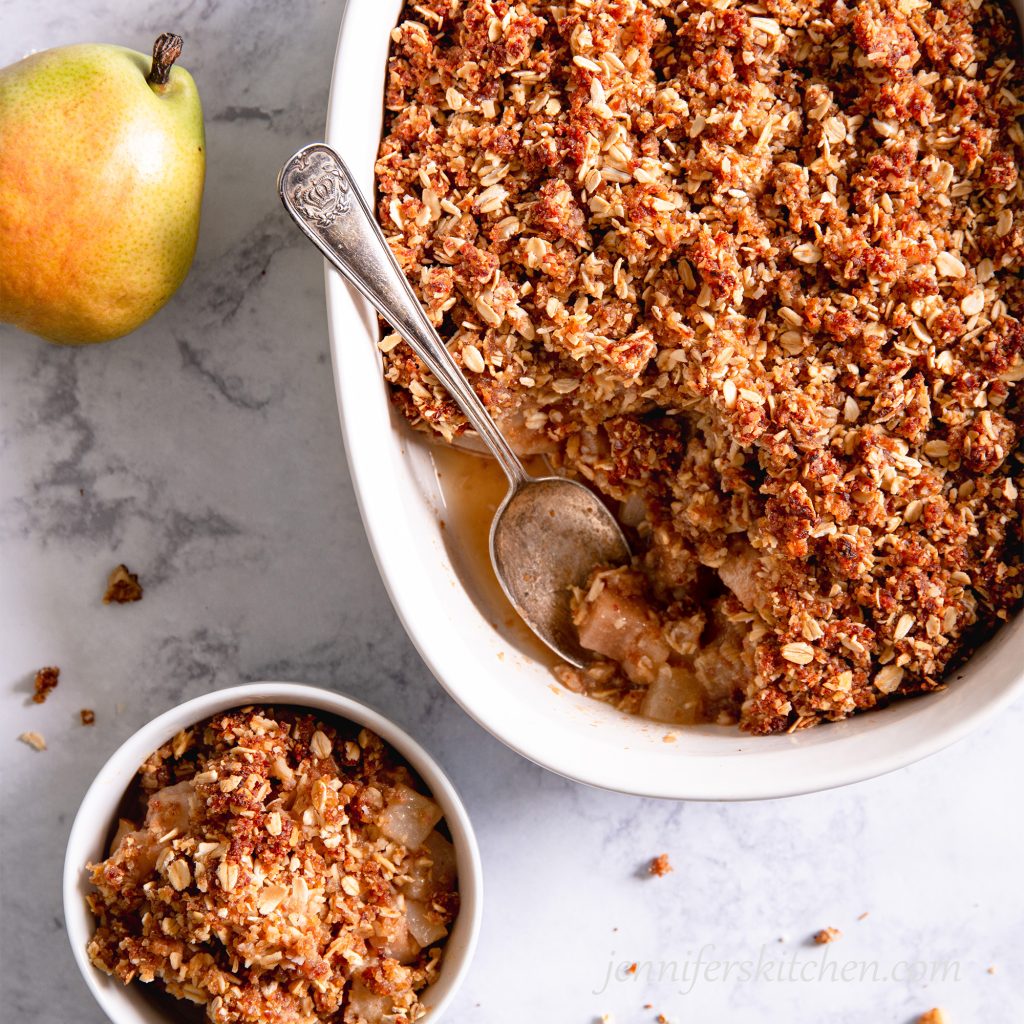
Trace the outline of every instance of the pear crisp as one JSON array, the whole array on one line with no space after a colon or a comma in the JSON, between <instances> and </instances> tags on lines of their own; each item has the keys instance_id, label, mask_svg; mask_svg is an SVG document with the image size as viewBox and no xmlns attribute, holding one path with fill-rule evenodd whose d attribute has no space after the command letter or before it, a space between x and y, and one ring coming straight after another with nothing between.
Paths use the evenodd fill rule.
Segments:
<instances>
[{"instance_id":1,"label":"pear crisp","mask_svg":"<svg viewBox=\"0 0 1024 1024\"><path fill-rule=\"evenodd\" d=\"M756 735L799 729L941 687L948 674L1018 608L1024 595L1020 381L1024 374L1024 188L1017 170L1024 158L1024 76L1016 16L995 0L563 0L416 0L391 35L384 136L376 165L380 223L433 322L505 433L521 453L544 453L556 469L588 482L616 509L636 552L632 566L598 571L574 600L580 640L600 657L589 670L558 669L564 685L660 721L737 723ZM395 334L379 343L395 403L413 425L457 443L468 427L452 400Z\"/></svg>"},{"instance_id":2,"label":"pear crisp","mask_svg":"<svg viewBox=\"0 0 1024 1024\"><path fill-rule=\"evenodd\" d=\"M94 888L88 898L97 926L87 951L96 967L124 982L151 982L177 998L200 1004L212 1024L371 1024L414 1021L426 1012L417 995L437 977L446 935L459 907L454 848L441 831L442 811L396 754L374 734L346 723L329 724L296 710L251 707L222 714L179 734L142 764L106 861L89 867Z\"/></svg>"}]
</instances>

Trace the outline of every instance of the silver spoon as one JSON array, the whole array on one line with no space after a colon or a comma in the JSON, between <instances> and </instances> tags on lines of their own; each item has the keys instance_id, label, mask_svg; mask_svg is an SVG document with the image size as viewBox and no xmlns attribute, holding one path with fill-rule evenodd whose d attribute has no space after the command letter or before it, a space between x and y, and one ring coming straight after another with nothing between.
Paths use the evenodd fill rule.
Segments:
<instances>
[{"instance_id":1,"label":"silver spoon","mask_svg":"<svg viewBox=\"0 0 1024 1024\"><path fill-rule=\"evenodd\" d=\"M629 547L616 520L599 499L580 483L557 477L535 478L528 474L429 321L344 162L325 144L306 146L287 162L279 178L279 192L286 209L326 258L387 320L453 397L509 478L509 492L494 517L490 533L490 550L494 572L508 599L532 631L565 660L581 668L593 658L579 643L570 608L571 588L583 586L596 566L621 564L629 559Z\"/></svg>"}]
</instances>

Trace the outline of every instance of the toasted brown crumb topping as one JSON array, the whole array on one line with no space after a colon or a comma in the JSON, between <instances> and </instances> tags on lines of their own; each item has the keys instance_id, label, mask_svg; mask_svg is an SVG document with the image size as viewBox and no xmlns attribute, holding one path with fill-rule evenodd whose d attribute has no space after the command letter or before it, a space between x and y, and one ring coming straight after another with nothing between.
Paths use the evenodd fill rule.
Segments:
<instances>
[{"instance_id":1,"label":"toasted brown crumb topping","mask_svg":"<svg viewBox=\"0 0 1024 1024\"><path fill-rule=\"evenodd\" d=\"M826 927L816 932L813 937L816 944L823 945L829 944L837 940L842 936L842 932L838 928L832 927Z\"/></svg>"},{"instance_id":2,"label":"toasted brown crumb topping","mask_svg":"<svg viewBox=\"0 0 1024 1024\"><path fill-rule=\"evenodd\" d=\"M49 695L57 686L59 682L60 671L59 667L43 667L37 671L34 681L34 693L32 699L34 703L43 704Z\"/></svg>"},{"instance_id":3,"label":"toasted brown crumb topping","mask_svg":"<svg viewBox=\"0 0 1024 1024\"><path fill-rule=\"evenodd\" d=\"M417 994L437 977L445 937L458 909L454 848L437 829L441 809L418 789L418 779L375 734L339 723L335 726L298 711L255 707L223 714L183 732L153 754L139 770L130 820L122 820L107 860L89 867L94 890L88 897L97 925L88 952L95 966L125 982L156 982L172 995L201 1005L212 1024L370 1024L416 1020L424 1011Z\"/></svg>"},{"instance_id":4,"label":"toasted brown crumb topping","mask_svg":"<svg viewBox=\"0 0 1024 1024\"><path fill-rule=\"evenodd\" d=\"M80 714L81 723L85 726L90 726L94 724L96 719L95 712L91 709L81 709Z\"/></svg>"},{"instance_id":5,"label":"toasted brown crumb topping","mask_svg":"<svg viewBox=\"0 0 1024 1024\"><path fill-rule=\"evenodd\" d=\"M588 482L617 507L637 551L635 565L578 596L578 622L602 657L589 672L561 669L564 685L666 722L737 721L754 734L800 729L941 687L949 672L1018 608L1022 597L1022 437L1024 187L1017 169L1024 157L1024 73L1014 12L994 0L767 0L762 4L684 0L521 0L421 0L408 4L391 39L385 132L377 165L380 222L422 302L484 401L521 452L545 453L557 468ZM459 409L396 335L380 342L396 404L413 423L451 442L467 431Z\"/></svg>"},{"instance_id":6,"label":"toasted brown crumb topping","mask_svg":"<svg viewBox=\"0 0 1024 1024\"><path fill-rule=\"evenodd\" d=\"M136 602L141 600L144 592L136 574L131 573L124 564L119 564L111 573L108 580L108 586L103 598L103 604L116 603L120 604Z\"/></svg>"},{"instance_id":7,"label":"toasted brown crumb topping","mask_svg":"<svg viewBox=\"0 0 1024 1024\"><path fill-rule=\"evenodd\" d=\"M663 877L670 873L674 870L670 862L668 853L662 853L653 858L650 863L648 870L651 875L658 877Z\"/></svg>"}]
</instances>

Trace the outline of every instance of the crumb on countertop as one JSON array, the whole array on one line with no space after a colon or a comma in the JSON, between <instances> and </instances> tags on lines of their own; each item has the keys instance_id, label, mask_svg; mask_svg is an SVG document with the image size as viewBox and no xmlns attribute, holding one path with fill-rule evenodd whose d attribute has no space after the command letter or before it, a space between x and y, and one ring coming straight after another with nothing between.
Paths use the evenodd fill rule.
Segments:
<instances>
[{"instance_id":1,"label":"crumb on countertop","mask_svg":"<svg viewBox=\"0 0 1024 1024\"><path fill-rule=\"evenodd\" d=\"M130 572L126 565L120 563L110 574L106 591L103 598L103 604L117 603L122 604L134 602L141 600L144 592L137 575Z\"/></svg>"},{"instance_id":2,"label":"crumb on countertop","mask_svg":"<svg viewBox=\"0 0 1024 1024\"><path fill-rule=\"evenodd\" d=\"M918 1024L947 1024L947 1018L941 1009L937 1008L932 1008L921 1015L918 1020Z\"/></svg>"},{"instance_id":3,"label":"crumb on countertop","mask_svg":"<svg viewBox=\"0 0 1024 1024\"><path fill-rule=\"evenodd\" d=\"M30 746L37 751L45 751L47 748L46 742L42 734L36 731L27 731L19 735L18 739Z\"/></svg>"},{"instance_id":4,"label":"crumb on countertop","mask_svg":"<svg viewBox=\"0 0 1024 1024\"><path fill-rule=\"evenodd\" d=\"M671 864L667 853L662 853L652 859L649 866L648 871L652 876L663 877L670 873L674 870Z\"/></svg>"},{"instance_id":5,"label":"crumb on countertop","mask_svg":"<svg viewBox=\"0 0 1024 1024\"><path fill-rule=\"evenodd\" d=\"M95 713L92 709L84 708L80 710L81 723L85 726L92 726L95 722Z\"/></svg>"},{"instance_id":6,"label":"crumb on countertop","mask_svg":"<svg viewBox=\"0 0 1024 1024\"><path fill-rule=\"evenodd\" d=\"M866 919L869 915L869 911L866 911L858 916L857 920L862 921Z\"/></svg>"},{"instance_id":7,"label":"crumb on countertop","mask_svg":"<svg viewBox=\"0 0 1024 1024\"><path fill-rule=\"evenodd\" d=\"M837 940L841 937L842 933L840 929L832 927L825 927L814 934L814 942L820 945L828 944Z\"/></svg>"},{"instance_id":8,"label":"crumb on countertop","mask_svg":"<svg viewBox=\"0 0 1024 1024\"><path fill-rule=\"evenodd\" d=\"M54 666L40 668L36 673L34 683L34 693L32 699L34 703L43 704L49 695L57 686L59 681L60 669Z\"/></svg>"}]
</instances>

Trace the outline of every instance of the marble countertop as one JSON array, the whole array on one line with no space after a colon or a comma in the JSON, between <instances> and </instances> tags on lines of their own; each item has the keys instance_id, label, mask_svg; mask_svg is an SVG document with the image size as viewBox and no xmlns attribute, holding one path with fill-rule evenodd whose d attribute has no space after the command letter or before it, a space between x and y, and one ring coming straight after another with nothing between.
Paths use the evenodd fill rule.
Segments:
<instances>
[{"instance_id":1,"label":"marble countertop","mask_svg":"<svg viewBox=\"0 0 1024 1024\"><path fill-rule=\"evenodd\" d=\"M146 50L159 30L179 30L205 102L210 166L200 250L192 275L171 305L128 341L82 350L62 350L0 326L0 686L2 690L2 905L0 1003L12 1021L99 1024L103 1019L73 965L62 923L60 880L64 844L76 808L95 770L118 744L145 721L182 699L248 679L317 681L371 701L417 735L449 771L476 823L486 872L485 926L474 969L447 1020L589 1024L607 1013L618 1024L653 1021L660 1012L674 1024L796 1024L815 1021L907 1024L932 1005L946 1008L950 1024L1017 1020L1024 997L1024 914L1020 894L1024 707L1019 704L992 727L923 764L843 791L784 801L734 805L642 801L576 786L521 760L470 721L431 678L402 632L378 578L360 524L341 444L328 356L321 261L286 221L274 193L275 171L297 147L321 136L341 0L196 0L168 5L152 0L33 4L0 0L0 65L36 49L76 41L111 41ZM141 574L147 594L140 604L108 608L99 603L107 574L121 560ZM29 701L33 672L47 663L62 667L61 686L42 708ZM645 874L649 857L667 851L676 870L660 880ZM50 749L38 754L14 738L29 728L44 733ZM842 929L840 941L816 947L809 937L825 925ZM95 727L78 724L82 707L96 709Z\"/></svg>"}]
</instances>

